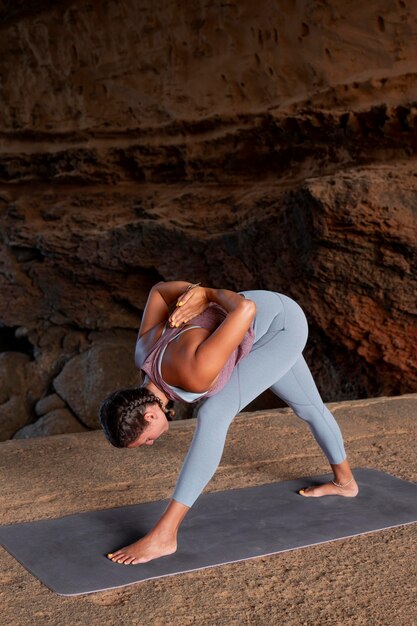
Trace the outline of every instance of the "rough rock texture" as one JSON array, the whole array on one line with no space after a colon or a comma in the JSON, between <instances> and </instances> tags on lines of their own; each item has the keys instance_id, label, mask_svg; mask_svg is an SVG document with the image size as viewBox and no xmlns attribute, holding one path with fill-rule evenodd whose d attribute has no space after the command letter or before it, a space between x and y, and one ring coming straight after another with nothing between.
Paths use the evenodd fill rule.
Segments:
<instances>
[{"instance_id":1,"label":"rough rock texture","mask_svg":"<svg viewBox=\"0 0 417 626\"><path fill-rule=\"evenodd\" d=\"M0 561L0 580L2 584L2 621L8 625L59 624L63 626L115 624L153 625L258 626L410 626L415 624L415 588L417 576L417 523L293 551L154 580L111 591L75 597L61 597L48 590L3 549ZM132 450L111 448L100 431L22 441L8 441L0 444L0 491L2 495L0 524L16 523L161 499L170 498L195 427L194 419L171 423L171 429L149 449L139 448ZM213 491L258 485L329 472L328 465L305 423L297 418L290 409L240 414L231 424L220 466L205 491ZM372 467L416 483L417 394L328 404L343 432L351 467Z\"/></svg>"},{"instance_id":2,"label":"rough rock texture","mask_svg":"<svg viewBox=\"0 0 417 626\"><path fill-rule=\"evenodd\" d=\"M37 415L41 417L49 412L66 407L65 406L65 403L60 396L54 393L44 397L37 402L35 406L35 411Z\"/></svg>"},{"instance_id":3,"label":"rough rock texture","mask_svg":"<svg viewBox=\"0 0 417 626\"><path fill-rule=\"evenodd\" d=\"M132 333L131 352L150 286L160 280L184 279L236 290L262 288L285 292L303 305L311 328L306 355L325 400L403 393L417 390L416 317L417 182L416 177L417 99L416 64L417 5L405 0L377 0L373 2L231 2L136 2L132 0L99 2L33 0L0 6L0 280L0 349L28 354L36 374L17 404L25 409L18 427L34 419L34 402L54 391L53 381L71 359L86 359L85 352L93 348L89 333L121 328ZM276 398L262 400L274 406Z\"/></svg>"},{"instance_id":4,"label":"rough rock texture","mask_svg":"<svg viewBox=\"0 0 417 626\"><path fill-rule=\"evenodd\" d=\"M138 373L132 361L131 341L126 341L124 345L117 339L110 337L106 340L97 342L88 350L69 360L53 382L54 387L60 396L65 399L67 404L82 423L89 427L96 428L100 426L98 418L99 406L102 400L114 390L125 387L131 387L138 384Z\"/></svg>"},{"instance_id":5,"label":"rough rock texture","mask_svg":"<svg viewBox=\"0 0 417 626\"><path fill-rule=\"evenodd\" d=\"M53 410L41 417L33 423L24 427L16 432L12 439L26 439L36 437L42 437L52 435L58 435L77 432L82 432L87 430L67 408L62 408Z\"/></svg>"},{"instance_id":6,"label":"rough rock texture","mask_svg":"<svg viewBox=\"0 0 417 626\"><path fill-rule=\"evenodd\" d=\"M0 441L10 438L17 430L25 425L30 421L31 411L31 402L40 390L39 380L33 360L31 363L29 356L18 352L4 352L0 354Z\"/></svg>"}]
</instances>

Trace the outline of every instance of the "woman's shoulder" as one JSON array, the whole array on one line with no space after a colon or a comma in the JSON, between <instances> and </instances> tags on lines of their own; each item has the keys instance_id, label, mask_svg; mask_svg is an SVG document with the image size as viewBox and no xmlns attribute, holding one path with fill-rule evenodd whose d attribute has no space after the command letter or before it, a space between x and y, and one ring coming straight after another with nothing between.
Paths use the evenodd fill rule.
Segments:
<instances>
[{"instance_id":1,"label":"woman's shoulder","mask_svg":"<svg viewBox=\"0 0 417 626\"><path fill-rule=\"evenodd\" d=\"M146 332L137 338L135 348L135 365L139 369L149 354L156 343L160 338L162 334L163 329L167 321L162 321L155 326L151 328Z\"/></svg>"}]
</instances>

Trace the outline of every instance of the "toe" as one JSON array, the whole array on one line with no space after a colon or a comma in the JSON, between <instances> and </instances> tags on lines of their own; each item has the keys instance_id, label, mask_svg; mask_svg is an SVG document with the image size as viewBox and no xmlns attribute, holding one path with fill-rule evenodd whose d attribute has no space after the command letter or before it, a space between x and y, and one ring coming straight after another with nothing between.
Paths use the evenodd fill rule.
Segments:
<instances>
[{"instance_id":1,"label":"toe","mask_svg":"<svg viewBox=\"0 0 417 626\"><path fill-rule=\"evenodd\" d=\"M113 559L115 559L119 558L122 554L123 553L119 550L114 553L109 553L108 556Z\"/></svg>"},{"instance_id":2,"label":"toe","mask_svg":"<svg viewBox=\"0 0 417 626\"><path fill-rule=\"evenodd\" d=\"M135 558L136 557L131 556L129 557L125 560L125 564L128 565L132 564L134 562Z\"/></svg>"},{"instance_id":3,"label":"toe","mask_svg":"<svg viewBox=\"0 0 417 626\"><path fill-rule=\"evenodd\" d=\"M120 563L124 563L125 559L126 561L127 556L125 555L119 555L118 557L114 559L116 561L114 562Z\"/></svg>"}]
</instances>

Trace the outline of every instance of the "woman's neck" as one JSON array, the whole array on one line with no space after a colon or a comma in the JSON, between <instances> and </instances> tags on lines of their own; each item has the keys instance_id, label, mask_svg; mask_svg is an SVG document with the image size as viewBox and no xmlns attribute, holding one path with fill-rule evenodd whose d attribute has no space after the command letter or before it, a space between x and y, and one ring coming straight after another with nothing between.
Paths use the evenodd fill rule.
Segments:
<instances>
[{"instance_id":1,"label":"woman's neck","mask_svg":"<svg viewBox=\"0 0 417 626\"><path fill-rule=\"evenodd\" d=\"M158 388L149 378L147 374L145 374L144 384L142 386L146 388L152 393L159 398L162 402L163 408L165 409L169 400L169 399L165 394L165 393Z\"/></svg>"}]
</instances>

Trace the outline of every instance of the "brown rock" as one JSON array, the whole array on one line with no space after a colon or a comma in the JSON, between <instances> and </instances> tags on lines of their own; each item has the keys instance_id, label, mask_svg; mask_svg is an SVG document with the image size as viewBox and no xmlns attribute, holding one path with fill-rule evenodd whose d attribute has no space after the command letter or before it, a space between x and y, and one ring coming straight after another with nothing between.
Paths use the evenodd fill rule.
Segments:
<instances>
[{"instance_id":1,"label":"brown rock","mask_svg":"<svg viewBox=\"0 0 417 626\"><path fill-rule=\"evenodd\" d=\"M65 403L59 395L55 394L51 394L41 399L35 404L35 411L38 416L42 416L48 413L57 409L61 409L65 407Z\"/></svg>"},{"instance_id":2,"label":"brown rock","mask_svg":"<svg viewBox=\"0 0 417 626\"><path fill-rule=\"evenodd\" d=\"M46 389L52 377L58 373L68 359L87 345L84 339L65 340L63 353L62 338L67 336L65 319L84 328L104 329L116 326L137 331L149 288L156 278L200 280L205 284L237 290L265 288L287 293L303 306L310 324L310 339L317 347L311 365L314 375L319 375L319 364L330 352L337 371L333 377L323 371L319 385L326 399L412 391L417 385L416 365L412 356L413 338L416 334L415 311L416 224L413 209L415 181L412 168L401 165L358 167L328 176L312 177L292 190L273 189L261 185L250 192L235 188L225 198L221 189L206 190L194 188L192 199L173 186L143 198L142 205L151 207L157 195L159 208L155 219L137 220L134 215L133 199L129 218L129 194L124 195L125 211L117 217L117 206L113 204L112 223L108 222L106 209L95 215L95 236L86 234L85 227L73 223L73 232L80 242L78 277L87 288L76 288L68 279L74 255L57 240L57 231L44 224L43 244L60 256L60 263L28 261L33 279L28 291L23 281L19 293L20 269L16 275L15 307L4 308L0 313L8 324L18 322L33 327L42 316L49 325L47 310L60 310L64 316L59 327L44 341L46 329L41 331L37 356ZM35 245L38 227L35 222L19 232L28 247ZM135 271L150 264L158 268L159 274L152 280ZM165 208L169 206L182 217L175 227ZM342 389L352 370L356 371L349 395ZM42 299L32 299L31 291L37 283L45 295ZM205 232L198 228L196 206L205 217ZM212 204L230 212L209 213ZM105 203L109 209L111 197L109 193ZM103 243L101 233L106 233L107 244ZM5 258L12 254L4 248ZM126 275L126 263L132 268Z\"/></svg>"},{"instance_id":3,"label":"brown rock","mask_svg":"<svg viewBox=\"0 0 417 626\"><path fill-rule=\"evenodd\" d=\"M27 373L27 365L30 359L27 355L13 352L0 353L0 442L9 438L20 428L29 422L31 418L30 408L28 403L26 389Z\"/></svg>"},{"instance_id":4,"label":"brown rock","mask_svg":"<svg viewBox=\"0 0 417 626\"><path fill-rule=\"evenodd\" d=\"M309 10L300 2L287 7L285 21L276 2L232 3L216 10L188 5L177 20L178 3L166 0L157 12L153 3L127 1L104 8L99 4L6 3L1 10L0 74L2 78L0 180L0 324L24 329L34 348L26 396L28 407L49 392L52 381L73 357L89 350L88 333L116 329L137 332L149 289L155 282L180 278L235 290L265 288L287 293L302 305L310 322L309 363L326 400L408 392L417 389L417 368L413 352L416 336L416 268L415 165L417 121L414 36L417 22L417 6L406 2L361 4L353 11L341 0Z\"/></svg>"},{"instance_id":5,"label":"brown rock","mask_svg":"<svg viewBox=\"0 0 417 626\"><path fill-rule=\"evenodd\" d=\"M64 408L60 408L51 411L41 417L33 423L22 428L14 434L13 439L27 439L37 437L41 437L87 431L88 429L80 423L68 409Z\"/></svg>"},{"instance_id":6,"label":"brown rock","mask_svg":"<svg viewBox=\"0 0 417 626\"><path fill-rule=\"evenodd\" d=\"M99 428L98 414L101 401L109 394L116 389L136 386L140 384L139 376L133 361L134 337L132 332L131 346L116 339L104 341L100 343L94 343L90 349L70 359L53 382L54 387L81 422L90 428Z\"/></svg>"}]
</instances>

